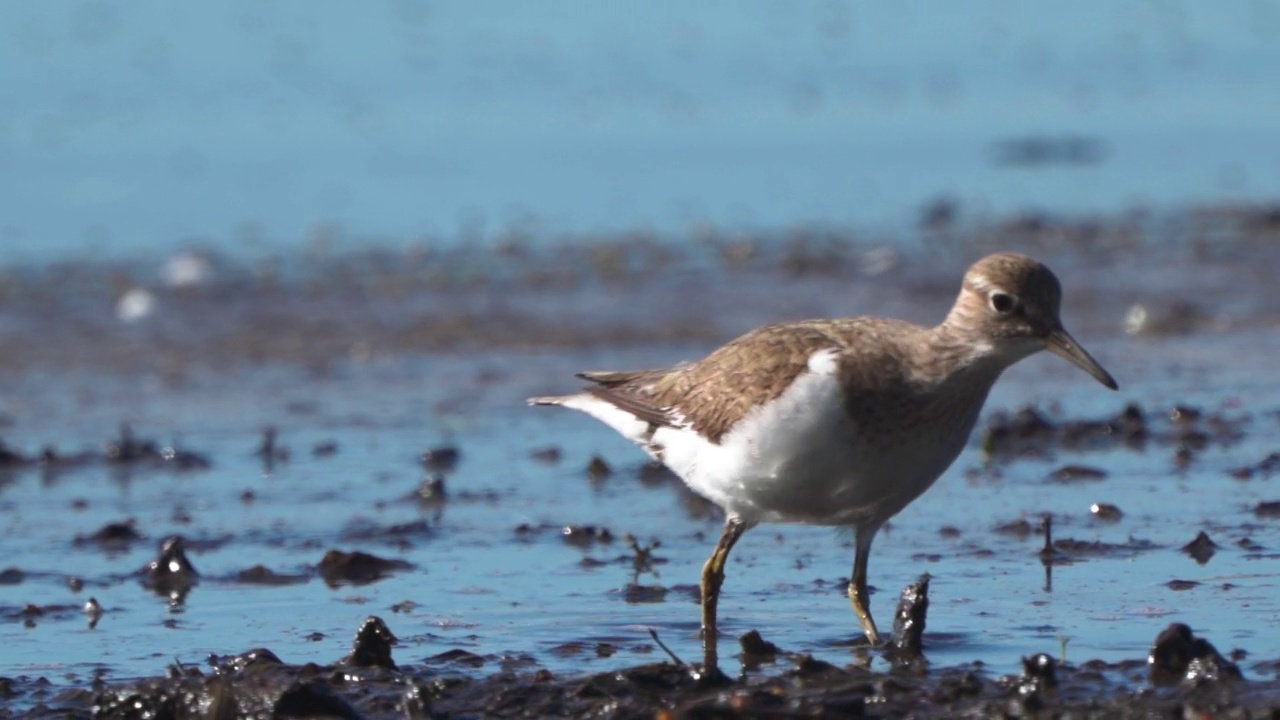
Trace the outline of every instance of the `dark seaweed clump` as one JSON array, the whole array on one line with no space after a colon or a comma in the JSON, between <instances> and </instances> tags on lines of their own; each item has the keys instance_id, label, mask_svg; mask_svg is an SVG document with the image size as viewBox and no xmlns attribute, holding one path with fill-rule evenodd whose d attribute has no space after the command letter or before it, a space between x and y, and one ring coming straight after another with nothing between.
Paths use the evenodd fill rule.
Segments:
<instances>
[{"instance_id":1,"label":"dark seaweed clump","mask_svg":"<svg viewBox=\"0 0 1280 720\"><path fill-rule=\"evenodd\" d=\"M459 674L444 660L415 665L391 659L397 640L382 620L371 616L362 623L349 654L330 665L290 665L265 648L211 659L208 667L174 664L164 677L63 694L57 707L45 705L27 712L26 717L236 717L443 717L468 716L543 717L895 717L1124 716L1195 716L1280 710L1280 685L1274 680L1244 680L1241 670L1185 625L1173 625L1158 635L1147 661L1063 663L1044 653L1024 658L1022 674L990 678L979 665L932 669L913 663L910 670L873 671L861 664L839 667L802 654L788 653L756 636L744 639L744 652L784 665L765 672L748 671L721 687L707 688L686 667L673 663L656 663L585 676L559 677L544 669L504 670L481 678ZM1133 693L1130 676L1144 664L1150 667L1150 691Z\"/></svg>"}]
</instances>

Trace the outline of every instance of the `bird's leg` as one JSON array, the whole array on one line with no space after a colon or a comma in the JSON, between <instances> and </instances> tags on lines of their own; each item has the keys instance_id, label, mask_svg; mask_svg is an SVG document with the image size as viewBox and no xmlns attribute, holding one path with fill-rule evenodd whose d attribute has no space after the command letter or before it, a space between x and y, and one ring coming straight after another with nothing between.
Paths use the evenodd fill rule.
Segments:
<instances>
[{"instance_id":1,"label":"bird's leg","mask_svg":"<svg viewBox=\"0 0 1280 720\"><path fill-rule=\"evenodd\" d=\"M856 548L852 576L848 589L848 593L852 606L867 639L873 646L879 644L879 635L870 611L867 584L867 568L872 541L878 529L859 526L856 531L855 544Z\"/></svg>"},{"instance_id":2,"label":"bird's leg","mask_svg":"<svg viewBox=\"0 0 1280 720\"><path fill-rule=\"evenodd\" d=\"M702 634L704 654L704 673L718 673L717 640L717 604L721 587L724 579L724 569L729 552L741 536L748 528L747 524L734 515L728 515L715 549L704 565L701 576Z\"/></svg>"}]
</instances>

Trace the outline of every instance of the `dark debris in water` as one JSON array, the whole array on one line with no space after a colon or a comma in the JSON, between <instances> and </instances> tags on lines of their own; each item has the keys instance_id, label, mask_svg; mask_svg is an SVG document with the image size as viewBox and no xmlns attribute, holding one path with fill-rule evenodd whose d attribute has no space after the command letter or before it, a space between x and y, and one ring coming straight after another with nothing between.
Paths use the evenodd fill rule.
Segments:
<instances>
[{"instance_id":1,"label":"dark debris in water","mask_svg":"<svg viewBox=\"0 0 1280 720\"><path fill-rule=\"evenodd\" d=\"M433 531L429 523L422 519L386 525L363 518L353 518L343 529L339 536L341 540L349 542L365 542L374 541L392 544L400 548L409 546L412 540L425 540L431 537Z\"/></svg>"},{"instance_id":2,"label":"dark debris in water","mask_svg":"<svg viewBox=\"0 0 1280 720\"><path fill-rule=\"evenodd\" d=\"M163 676L69 692L35 705L24 716L31 718L94 716L105 718L166 717L337 717L392 718L415 717L618 717L671 718L736 717L1116 717L1263 716L1280 710L1280 682L1268 675L1243 683L1240 668L1183 624L1171 625L1156 638L1147 661L1149 688L1134 693L1135 672L1143 661L1064 663L1043 652L1023 658L1021 674L992 678L979 665L876 672L860 664L841 667L801 654L790 654L750 632L742 638L743 656L758 661L748 669L785 655L791 663L764 671L756 669L714 684L702 682L685 666L665 661L586 675L558 676L526 660L484 675L477 674L490 660L461 648L442 652L418 662L394 659L395 637L380 617L365 618L348 655L330 665L290 665L265 647L211 660L208 671L194 665L175 665ZM31 678L0 678L0 693L11 699L39 692ZM591 643L567 642L552 649L556 655L601 654Z\"/></svg>"},{"instance_id":3,"label":"dark debris in water","mask_svg":"<svg viewBox=\"0 0 1280 720\"><path fill-rule=\"evenodd\" d=\"M588 479L593 482L600 482L610 477L614 473L609 464L601 456L593 456L587 465L586 472Z\"/></svg>"},{"instance_id":4,"label":"dark debris in water","mask_svg":"<svg viewBox=\"0 0 1280 720\"><path fill-rule=\"evenodd\" d=\"M757 666L764 662L772 662L782 651L777 645L764 639L758 630L753 629L739 637L739 643L741 650L741 658L746 666Z\"/></svg>"},{"instance_id":5,"label":"dark debris in water","mask_svg":"<svg viewBox=\"0 0 1280 720\"><path fill-rule=\"evenodd\" d=\"M930 576L926 573L916 581L906 586L901 593L894 618L890 644L895 661L900 662L907 662L917 659L922 655L924 648L923 636L926 624L926 618L929 604L928 595Z\"/></svg>"},{"instance_id":6,"label":"dark debris in water","mask_svg":"<svg viewBox=\"0 0 1280 720\"><path fill-rule=\"evenodd\" d=\"M145 585L158 595L167 596L172 604L178 605L182 603L193 587L198 583L200 575L187 557L185 540L180 536L170 536L161 542L157 558L149 563L143 570Z\"/></svg>"},{"instance_id":7,"label":"dark debris in water","mask_svg":"<svg viewBox=\"0 0 1280 720\"><path fill-rule=\"evenodd\" d=\"M279 442L279 433L277 427L269 426L263 429L260 444L253 454L262 461L264 471L268 474L273 472L276 464L288 462L292 454L290 449Z\"/></svg>"},{"instance_id":8,"label":"dark debris in water","mask_svg":"<svg viewBox=\"0 0 1280 720\"><path fill-rule=\"evenodd\" d=\"M1196 636L1188 625L1181 623L1173 623L1159 634L1149 652L1148 665L1150 682L1154 685L1170 685L1179 684L1193 686L1227 683L1243 679L1243 675L1238 666L1223 657L1208 640Z\"/></svg>"},{"instance_id":9,"label":"dark debris in water","mask_svg":"<svg viewBox=\"0 0 1280 720\"><path fill-rule=\"evenodd\" d=\"M370 616L363 622L356 635L352 651L342 662L357 667L372 667L395 670L397 665L392 659L391 647L398 641L381 618Z\"/></svg>"},{"instance_id":10,"label":"dark debris in water","mask_svg":"<svg viewBox=\"0 0 1280 720\"><path fill-rule=\"evenodd\" d=\"M1114 557L1126 557L1161 548L1161 546L1148 540L1130 537L1125 542L1115 543L1099 541L1088 541L1070 538L1054 539L1052 547L1056 550L1074 558L1095 557L1099 556Z\"/></svg>"},{"instance_id":11,"label":"dark debris in water","mask_svg":"<svg viewBox=\"0 0 1280 720\"><path fill-rule=\"evenodd\" d=\"M612 544L615 540L615 535L608 527L593 525L568 525L563 527L561 533L565 542L571 545L579 547L585 547L597 544Z\"/></svg>"},{"instance_id":12,"label":"dark debris in water","mask_svg":"<svg viewBox=\"0 0 1280 720\"><path fill-rule=\"evenodd\" d=\"M997 534L1005 535L1021 539L1028 537L1036 531L1036 526L1025 517L1014 520L998 524L992 530Z\"/></svg>"},{"instance_id":13,"label":"dark debris in water","mask_svg":"<svg viewBox=\"0 0 1280 720\"><path fill-rule=\"evenodd\" d=\"M83 609L88 621L88 626L90 630L95 629L103 616L105 611L95 597L90 597L84 604Z\"/></svg>"},{"instance_id":14,"label":"dark debris in water","mask_svg":"<svg viewBox=\"0 0 1280 720\"><path fill-rule=\"evenodd\" d=\"M249 585L278 586L301 584L308 582L310 578L310 574L290 574L277 572L260 564L237 572L232 578L236 582Z\"/></svg>"},{"instance_id":15,"label":"dark debris in water","mask_svg":"<svg viewBox=\"0 0 1280 720\"><path fill-rule=\"evenodd\" d=\"M1125 517L1123 511L1117 506L1110 503L1101 502L1091 504L1090 511L1092 517L1097 520L1105 522L1117 522Z\"/></svg>"},{"instance_id":16,"label":"dark debris in water","mask_svg":"<svg viewBox=\"0 0 1280 720\"><path fill-rule=\"evenodd\" d=\"M328 550L316 568L326 584L333 588L345 585L366 585L380 580L394 572L414 568L413 564L403 560L384 558L361 551L346 552L335 549Z\"/></svg>"},{"instance_id":17,"label":"dark debris in water","mask_svg":"<svg viewBox=\"0 0 1280 720\"><path fill-rule=\"evenodd\" d=\"M0 621L21 623L24 627L30 629L45 621L64 621L73 619L85 611L82 605L60 603L44 604L27 603L18 605L12 605L0 604Z\"/></svg>"},{"instance_id":18,"label":"dark debris in water","mask_svg":"<svg viewBox=\"0 0 1280 720\"><path fill-rule=\"evenodd\" d=\"M146 538L136 529L136 521L132 518L121 521L108 523L90 535L79 536L73 541L76 546L97 545L109 550L118 550L126 548L136 542L142 541Z\"/></svg>"},{"instance_id":19,"label":"dark debris in water","mask_svg":"<svg viewBox=\"0 0 1280 720\"><path fill-rule=\"evenodd\" d=\"M1182 551L1193 558L1198 564L1203 565L1207 563L1216 553L1219 547L1204 531L1200 531L1194 539L1181 548Z\"/></svg>"},{"instance_id":20,"label":"dark debris in water","mask_svg":"<svg viewBox=\"0 0 1280 720\"><path fill-rule=\"evenodd\" d=\"M1028 135L1001 139L992 144L991 154L993 162L999 165L1036 166L1056 164L1073 165L1092 165L1104 162L1108 157L1110 149L1105 141L1098 137L1078 135L1053 136L1049 135Z\"/></svg>"},{"instance_id":21,"label":"dark debris in water","mask_svg":"<svg viewBox=\"0 0 1280 720\"><path fill-rule=\"evenodd\" d=\"M237 655L229 656L210 656L209 663L216 672L223 673L242 671L252 668L267 666L280 666L284 662L272 651L265 648L255 648Z\"/></svg>"},{"instance_id":22,"label":"dark debris in water","mask_svg":"<svg viewBox=\"0 0 1280 720\"><path fill-rule=\"evenodd\" d=\"M629 583L623 588L622 595L624 601L630 604L660 603L665 601L668 593L668 588L661 585L645 585L637 583Z\"/></svg>"},{"instance_id":23,"label":"dark debris in water","mask_svg":"<svg viewBox=\"0 0 1280 720\"><path fill-rule=\"evenodd\" d=\"M181 470L207 469L210 463L207 457L201 454L181 449L175 446L162 446L153 440L136 438L128 424L122 424L118 439L108 443L103 450L103 456L108 464L118 466L166 466Z\"/></svg>"},{"instance_id":24,"label":"dark debris in water","mask_svg":"<svg viewBox=\"0 0 1280 720\"><path fill-rule=\"evenodd\" d=\"M582 549L613 544L619 538L610 528L604 525L582 524L559 525L552 523L521 523L513 529L515 536L522 541L530 541L536 538L557 533L565 544Z\"/></svg>"},{"instance_id":25,"label":"dark debris in water","mask_svg":"<svg viewBox=\"0 0 1280 720\"><path fill-rule=\"evenodd\" d=\"M434 473L447 473L452 471L456 468L461 457L461 452L457 447L449 446L445 446L426 450L421 454L420 461L425 469Z\"/></svg>"},{"instance_id":26,"label":"dark debris in water","mask_svg":"<svg viewBox=\"0 0 1280 720\"><path fill-rule=\"evenodd\" d=\"M1046 514L1039 525L1043 536L1043 543L1037 555L1045 570L1045 590L1051 592L1053 580L1053 570L1055 566L1070 565L1082 560L1099 557L1129 557L1142 552L1158 549L1160 546L1152 542L1131 537L1124 543L1112 543L1100 541L1087 541L1070 538L1053 538L1053 514Z\"/></svg>"},{"instance_id":27,"label":"dark debris in water","mask_svg":"<svg viewBox=\"0 0 1280 720\"><path fill-rule=\"evenodd\" d=\"M1267 519L1273 519L1280 518L1280 501L1262 501L1257 504L1254 509L1254 513L1258 518Z\"/></svg>"},{"instance_id":28,"label":"dark debris in water","mask_svg":"<svg viewBox=\"0 0 1280 720\"><path fill-rule=\"evenodd\" d=\"M0 437L0 469L12 471L33 470L52 476L98 467L108 467L118 472L147 471L189 472L210 469L212 462L207 454L181 447L175 443L164 444L152 439L136 437L128 423L121 425L117 437L105 443L101 449L65 453L48 444L37 454L31 455L9 446Z\"/></svg>"},{"instance_id":29,"label":"dark debris in water","mask_svg":"<svg viewBox=\"0 0 1280 720\"><path fill-rule=\"evenodd\" d=\"M426 663L436 665L458 665L475 668L483 667L488 661L482 656L460 648L439 653L427 658Z\"/></svg>"},{"instance_id":30,"label":"dark debris in water","mask_svg":"<svg viewBox=\"0 0 1280 720\"><path fill-rule=\"evenodd\" d=\"M1013 412L996 412L990 417L983 432L982 447L989 461L1005 462L1021 458L1049 458L1060 450L1079 452L1124 448L1142 450L1152 447L1172 447L1175 452L1175 465L1184 466L1192 461L1196 454L1211 446L1229 446L1242 440L1250 416L1207 412L1187 407L1175 407L1165 412L1151 412L1132 402L1115 415L1095 419L1058 420L1041 410L1029 407ZM1060 482L1101 479L1105 477L1105 470L1077 465L1064 467L1053 474L1053 479Z\"/></svg>"},{"instance_id":31,"label":"dark debris in water","mask_svg":"<svg viewBox=\"0 0 1280 720\"><path fill-rule=\"evenodd\" d=\"M444 477L436 475L425 478L414 491L413 496L423 507L437 507L444 504L448 499L448 493Z\"/></svg>"},{"instance_id":32,"label":"dark debris in water","mask_svg":"<svg viewBox=\"0 0 1280 720\"><path fill-rule=\"evenodd\" d=\"M1022 657L1023 672L1016 680L1016 700L1010 704L1018 706L1023 710L1033 713L1038 713L1046 708L1053 700L1052 694L1057 691L1058 685L1057 673L1058 663L1053 657L1046 653L1038 653L1029 657Z\"/></svg>"},{"instance_id":33,"label":"dark debris in water","mask_svg":"<svg viewBox=\"0 0 1280 720\"><path fill-rule=\"evenodd\" d=\"M558 464L561 460L563 455L562 450L557 446L549 446L544 448L536 449L530 453L530 458L537 462L550 465Z\"/></svg>"},{"instance_id":34,"label":"dark debris in water","mask_svg":"<svg viewBox=\"0 0 1280 720\"><path fill-rule=\"evenodd\" d=\"M1280 452L1272 452L1255 464L1237 467L1228 471L1230 476L1239 480L1250 480L1258 474L1267 479L1280 471Z\"/></svg>"},{"instance_id":35,"label":"dark debris in water","mask_svg":"<svg viewBox=\"0 0 1280 720\"><path fill-rule=\"evenodd\" d=\"M1065 483L1100 480L1104 479L1109 475L1106 471L1095 467L1080 465L1067 465L1051 473L1051 479L1056 482Z\"/></svg>"}]
</instances>

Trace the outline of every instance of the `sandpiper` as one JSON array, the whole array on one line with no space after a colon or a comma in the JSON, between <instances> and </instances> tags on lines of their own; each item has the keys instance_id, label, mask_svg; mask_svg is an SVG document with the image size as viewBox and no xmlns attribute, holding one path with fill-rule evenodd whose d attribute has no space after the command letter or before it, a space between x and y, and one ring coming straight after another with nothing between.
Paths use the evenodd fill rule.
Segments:
<instances>
[{"instance_id":1,"label":"sandpiper","mask_svg":"<svg viewBox=\"0 0 1280 720\"><path fill-rule=\"evenodd\" d=\"M579 373L591 385L573 395L530 398L530 405L560 405L582 411L607 424L673 470L689 487L725 510L723 531L701 574L704 672L717 673L716 607L728 554L744 532L761 522L790 522L853 527L855 555L848 595L866 638L874 645L880 638L868 606L867 565L872 541L883 524L928 489L961 453L993 383L1008 366L1045 349L1074 363L1110 389L1118 389L1115 380L1066 332L1059 318L1061 287L1055 275L1038 260L1007 252L988 256L969 267L953 307L940 325L928 328L898 320L870 317L812 320L769 325L746 333L698 361L660 370Z\"/></svg>"}]
</instances>

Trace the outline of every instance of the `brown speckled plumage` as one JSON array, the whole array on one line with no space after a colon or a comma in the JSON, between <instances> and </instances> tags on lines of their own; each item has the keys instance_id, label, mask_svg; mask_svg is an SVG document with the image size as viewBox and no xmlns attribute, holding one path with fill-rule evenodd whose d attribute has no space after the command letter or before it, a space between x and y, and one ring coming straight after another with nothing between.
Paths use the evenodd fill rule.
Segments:
<instances>
[{"instance_id":1,"label":"brown speckled plumage","mask_svg":"<svg viewBox=\"0 0 1280 720\"><path fill-rule=\"evenodd\" d=\"M919 356L911 347L927 340L928 330L904 322L872 318L797 321L758 328L726 344L702 360L666 370L584 373L579 376L597 384L590 391L651 423L673 425L683 422L715 443L754 407L776 399L799 375L808 370L808 359L819 350L839 351L840 378L847 389L846 405L854 418L868 419L894 405L905 411L915 395L927 394L938 373L941 358Z\"/></svg>"},{"instance_id":2,"label":"brown speckled plumage","mask_svg":"<svg viewBox=\"0 0 1280 720\"><path fill-rule=\"evenodd\" d=\"M753 407L776 399L807 367L809 357L818 350L835 349L840 353L840 374L847 393L846 404L857 425L866 426L868 420L914 420L929 413L935 401L982 402L989 387L1007 363L987 362L969 369L975 336L996 338L1024 331L1018 324L990 322L985 316L988 292L994 287L1026 289L1019 295L1027 312L1056 319L1062 294L1057 278L1043 265L1021 255L1003 254L988 257L967 271L958 300L942 326L926 328L897 320L867 317L798 321L757 328L735 339L698 361L668 369L624 372L583 372L578 376L596 384L588 391L658 426L684 422L716 443ZM936 398L931 396L955 371L968 369L982 388L966 387L952 397Z\"/></svg>"},{"instance_id":3,"label":"brown speckled plumage","mask_svg":"<svg viewBox=\"0 0 1280 720\"><path fill-rule=\"evenodd\" d=\"M698 361L662 370L580 373L591 385L581 394L530 399L533 404L570 406L604 421L666 463L692 487L726 508L726 527L702 577L705 665L715 666L715 607L727 555L742 533L758 522L776 520L854 526L857 548L849 596L868 640L879 639L867 605L866 566L872 541L882 524L926 490L958 456L993 383L1008 366L1043 349L1066 358L1114 390L1116 382L1064 331L1058 318L1062 286L1047 267L1024 255L997 254L978 261L965 273L957 300L941 324L928 328L897 320L866 317L781 323L747 332Z\"/></svg>"}]
</instances>

